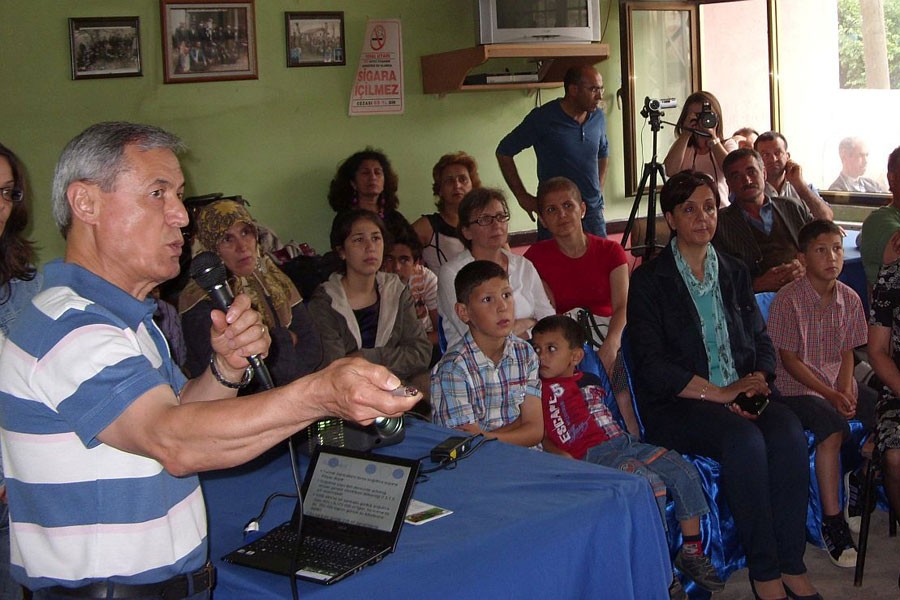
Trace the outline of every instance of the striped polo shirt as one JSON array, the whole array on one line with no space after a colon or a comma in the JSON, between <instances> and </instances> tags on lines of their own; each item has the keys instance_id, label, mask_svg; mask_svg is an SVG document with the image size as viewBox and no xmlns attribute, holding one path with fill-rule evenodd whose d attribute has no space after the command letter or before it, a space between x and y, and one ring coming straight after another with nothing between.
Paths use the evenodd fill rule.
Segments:
<instances>
[{"instance_id":1,"label":"striped polo shirt","mask_svg":"<svg viewBox=\"0 0 900 600\"><path fill-rule=\"evenodd\" d=\"M202 494L197 476L173 477L155 460L116 449L99 441L96 437L139 397L158 386L168 386L177 395L187 381L172 361L167 344L152 319L156 304L151 298L143 302L79 266L56 261L46 266L43 288L14 325L0 357L0 431L10 510L12 575L31 590L56 585L74 587L105 579L133 584L157 582L202 567L207 555L207 524Z\"/></svg>"}]
</instances>

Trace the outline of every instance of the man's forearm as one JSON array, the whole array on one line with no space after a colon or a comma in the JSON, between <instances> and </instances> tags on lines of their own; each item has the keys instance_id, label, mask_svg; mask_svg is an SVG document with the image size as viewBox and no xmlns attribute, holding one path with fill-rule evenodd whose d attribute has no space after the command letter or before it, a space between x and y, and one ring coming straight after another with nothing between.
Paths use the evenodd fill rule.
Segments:
<instances>
[{"instance_id":1,"label":"man's forearm","mask_svg":"<svg viewBox=\"0 0 900 600\"><path fill-rule=\"evenodd\" d=\"M813 192L806 184L795 188L800 198L808 208L815 219L832 220L834 215L832 208L818 195Z\"/></svg>"}]
</instances>

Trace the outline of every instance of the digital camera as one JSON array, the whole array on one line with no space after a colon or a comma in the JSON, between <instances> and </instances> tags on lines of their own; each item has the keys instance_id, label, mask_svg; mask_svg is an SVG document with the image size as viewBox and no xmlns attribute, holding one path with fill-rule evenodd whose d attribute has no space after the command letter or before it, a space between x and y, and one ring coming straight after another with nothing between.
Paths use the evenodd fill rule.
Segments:
<instances>
[{"instance_id":1,"label":"digital camera","mask_svg":"<svg viewBox=\"0 0 900 600\"><path fill-rule=\"evenodd\" d=\"M715 129L718 124L718 115L713 111L709 102L704 102L700 112L698 115L698 124L702 127L708 129Z\"/></svg>"}]
</instances>

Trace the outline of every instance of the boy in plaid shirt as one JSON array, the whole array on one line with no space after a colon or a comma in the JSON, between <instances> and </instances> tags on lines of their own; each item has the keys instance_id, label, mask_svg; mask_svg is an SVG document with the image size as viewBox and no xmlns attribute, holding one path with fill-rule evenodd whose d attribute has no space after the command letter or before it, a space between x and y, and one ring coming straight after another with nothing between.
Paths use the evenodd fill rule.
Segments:
<instances>
[{"instance_id":1,"label":"boy in plaid shirt","mask_svg":"<svg viewBox=\"0 0 900 600\"><path fill-rule=\"evenodd\" d=\"M804 428L813 433L816 445L815 466L823 514L822 535L832 562L839 567L855 567L857 552L839 502L840 470L840 447L849 434L847 419L858 417L868 428L874 424L874 399L866 395L867 386L859 387L853 376L853 349L866 343L867 333L865 315L858 294L837 279L843 267L843 242L841 229L831 221L817 220L804 225L797 236L800 248L799 260L805 267L805 275L784 286L772 301L768 319L768 332L778 352L776 378L781 400L797 414Z\"/></svg>"},{"instance_id":2,"label":"boy in plaid shirt","mask_svg":"<svg viewBox=\"0 0 900 600\"><path fill-rule=\"evenodd\" d=\"M431 373L431 395L436 423L472 434L480 434L509 443L529 447L539 443L543 435L543 421L541 411L538 360L530 345L511 334L515 320L513 294L506 271L494 262L477 260L463 267L456 276L454 283L457 301L455 308L458 317L469 329L461 342L449 349Z\"/></svg>"}]
</instances>

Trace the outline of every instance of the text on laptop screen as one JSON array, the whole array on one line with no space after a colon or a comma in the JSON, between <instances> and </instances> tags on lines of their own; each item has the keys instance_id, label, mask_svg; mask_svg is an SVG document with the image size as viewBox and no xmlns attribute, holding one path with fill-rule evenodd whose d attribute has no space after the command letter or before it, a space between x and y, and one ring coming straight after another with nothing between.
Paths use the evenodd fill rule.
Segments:
<instances>
[{"instance_id":1,"label":"text on laptop screen","mask_svg":"<svg viewBox=\"0 0 900 600\"><path fill-rule=\"evenodd\" d=\"M322 450L304 499L304 515L390 532L393 527L398 507L402 501L404 489L411 470L407 467L336 455Z\"/></svg>"}]
</instances>

